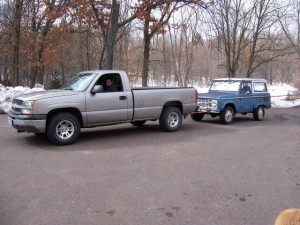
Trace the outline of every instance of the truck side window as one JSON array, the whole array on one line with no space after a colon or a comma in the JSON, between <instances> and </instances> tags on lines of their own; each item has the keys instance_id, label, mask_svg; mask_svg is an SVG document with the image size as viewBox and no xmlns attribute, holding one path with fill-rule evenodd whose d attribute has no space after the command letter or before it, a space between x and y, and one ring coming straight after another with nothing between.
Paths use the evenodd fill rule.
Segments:
<instances>
[{"instance_id":1,"label":"truck side window","mask_svg":"<svg viewBox=\"0 0 300 225\"><path fill-rule=\"evenodd\" d=\"M121 92L125 89L123 89L123 85L122 80L120 74L114 73L110 74L105 74L100 77L96 83L96 85L102 85L104 89L104 92Z\"/></svg>"}]
</instances>

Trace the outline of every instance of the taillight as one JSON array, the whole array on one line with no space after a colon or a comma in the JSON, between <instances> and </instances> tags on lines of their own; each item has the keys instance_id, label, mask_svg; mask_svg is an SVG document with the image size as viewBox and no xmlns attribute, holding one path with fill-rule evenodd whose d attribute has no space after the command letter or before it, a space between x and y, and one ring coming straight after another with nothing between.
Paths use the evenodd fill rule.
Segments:
<instances>
[{"instance_id":1,"label":"taillight","mask_svg":"<svg viewBox=\"0 0 300 225\"><path fill-rule=\"evenodd\" d=\"M195 101L197 104L198 100L198 92L196 88L195 90Z\"/></svg>"}]
</instances>

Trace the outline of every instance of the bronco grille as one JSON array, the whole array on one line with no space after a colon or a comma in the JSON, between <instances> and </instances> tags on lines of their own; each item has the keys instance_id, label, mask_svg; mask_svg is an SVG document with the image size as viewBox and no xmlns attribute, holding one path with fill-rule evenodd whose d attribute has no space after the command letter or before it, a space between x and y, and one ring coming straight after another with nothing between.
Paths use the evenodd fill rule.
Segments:
<instances>
[{"instance_id":1,"label":"bronco grille","mask_svg":"<svg viewBox=\"0 0 300 225\"><path fill-rule=\"evenodd\" d=\"M201 108L211 108L212 107L212 103L211 99L199 99L198 102L198 106Z\"/></svg>"}]
</instances>

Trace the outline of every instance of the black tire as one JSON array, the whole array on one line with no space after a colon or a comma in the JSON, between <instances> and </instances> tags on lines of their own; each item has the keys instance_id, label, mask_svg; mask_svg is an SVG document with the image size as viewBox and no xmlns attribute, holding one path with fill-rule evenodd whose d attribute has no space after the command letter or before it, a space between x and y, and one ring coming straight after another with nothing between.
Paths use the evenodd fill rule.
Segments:
<instances>
[{"instance_id":1,"label":"black tire","mask_svg":"<svg viewBox=\"0 0 300 225\"><path fill-rule=\"evenodd\" d=\"M57 145L67 145L71 144L75 142L79 136L80 132L80 124L78 119L73 114L67 113L59 113L51 118L48 124L46 133L49 140L53 143Z\"/></svg>"},{"instance_id":2,"label":"black tire","mask_svg":"<svg viewBox=\"0 0 300 225\"><path fill-rule=\"evenodd\" d=\"M162 129L169 132L174 132L178 130L181 127L182 123L182 114L179 108L173 106L169 106L164 108L160 117L159 122Z\"/></svg>"},{"instance_id":3,"label":"black tire","mask_svg":"<svg viewBox=\"0 0 300 225\"><path fill-rule=\"evenodd\" d=\"M144 120L140 121L134 121L130 123L134 126L138 126L139 127L144 125L146 121L147 120Z\"/></svg>"},{"instance_id":4,"label":"black tire","mask_svg":"<svg viewBox=\"0 0 300 225\"><path fill-rule=\"evenodd\" d=\"M233 108L229 106L226 106L220 114L219 117L220 115L220 119L223 124L231 124L233 122L235 114Z\"/></svg>"},{"instance_id":5,"label":"black tire","mask_svg":"<svg viewBox=\"0 0 300 225\"><path fill-rule=\"evenodd\" d=\"M253 115L254 120L258 121L262 121L264 118L265 114L265 110L263 106L259 106L254 110Z\"/></svg>"},{"instance_id":6,"label":"black tire","mask_svg":"<svg viewBox=\"0 0 300 225\"><path fill-rule=\"evenodd\" d=\"M194 113L196 114L191 114L191 118L195 121L201 121L203 119L204 115L203 113Z\"/></svg>"}]
</instances>

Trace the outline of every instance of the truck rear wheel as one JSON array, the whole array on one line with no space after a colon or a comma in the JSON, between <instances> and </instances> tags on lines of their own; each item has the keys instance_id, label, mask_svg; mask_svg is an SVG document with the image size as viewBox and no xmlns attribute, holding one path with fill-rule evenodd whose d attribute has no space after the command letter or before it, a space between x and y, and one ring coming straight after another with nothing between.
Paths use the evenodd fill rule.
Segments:
<instances>
[{"instance_id":1,"label":"truck rear wheel","mask_svg":"<svg viewBox=\"0 0 300 225\"><path fill-rule=\"evenodd\" d=\"M159 122L162 129L166 131L172 132L176 131L181 127L182 121L182 114L180 110L176 107L172 106L169 106L164 108L160 117Z\"/></svg>"},{"instance_id":2,"label":"truck rear wheel","mask_svg":"<svg viewBox=\"0 0 300 225\"><path fill-rule=\"evenodd\" d=\"M265 110L263 106L258 106L255 110L254 108L253 116L254 120L258 121L262 121L264 118L265 114Z\"/></svg>"},{"instance_id":3,"label":"truck rear wheel","mask_svg":"<svg viewBox=\"0 0 300 225\"><path fill-rule=\"evenodd\" d=\"M191 114L191 118L195 121L201 121L203 119L204 115L203 113L194 113L196 114Z\"/></svg>"},{"instance_id":4,"label":"truck rear wheel","mask_svg":"<svg viewBox=\"0 0 300 225\"><path fill-rule=\"evenodd\" d=\"M223 124L231 124L233 122L234 118L234 111L232 107L228 106L226 106L222 112L221 112L219 116L220 116L220 119Z\"/></svg>"},{"instance_id":5,"label":"truck rear wheel","mask_svg":"<svg viewBox=\"0 0 300 225\"><path fill-rule=\"evenodd\" d=\"M71 144L75 142L79 136L80 132L80 125L79 121L73 114L67 113L59 113L51 118L48 124L47 129L47 136L49 140L53 143L57 145L67 145Z\"/></svg>"}]
</instances>

